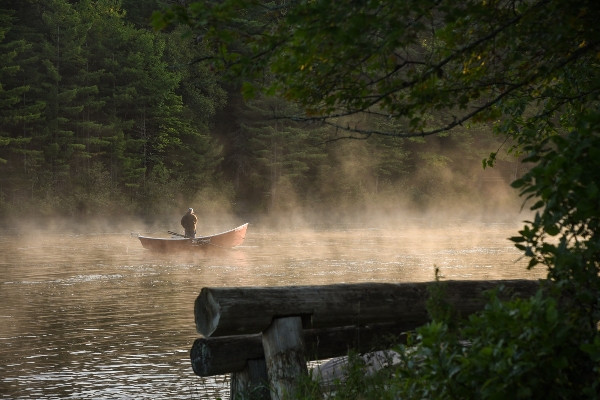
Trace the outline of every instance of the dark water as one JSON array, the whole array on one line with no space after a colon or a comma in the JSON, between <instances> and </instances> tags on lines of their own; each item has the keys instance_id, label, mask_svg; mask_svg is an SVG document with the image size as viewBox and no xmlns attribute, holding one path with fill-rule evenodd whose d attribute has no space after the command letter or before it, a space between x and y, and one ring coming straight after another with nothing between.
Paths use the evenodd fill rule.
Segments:
<instances>
[{"instance_id":1,"label":"dark water","mask_svg":"<svg viewBox=\"0 0 600 400\"><path fill-rule=\"evenodd\" d=\"M0 233L0 398L29 399L69 398L118 399L132 398L161 399L211 399L228 396L227 377L199 378L192 373L188 353L197 334L194 328L193 303L201 288L207 286L263 286L377 281L381 282L430 281L436 264L446 279L490 279L539 278L545 275L543 270L526 271L524 260L516 261L521 255L506 238L516 233L519 224L449 224L400 230L347 228L310 230L301 229L269 231L250 225L244 245L233 250L207 254L157 255L142 249L139 241L128 232L97 234L48 234L31 237ZM166 236L154 231L154 236Z\"/></svg>"}]
</instances>

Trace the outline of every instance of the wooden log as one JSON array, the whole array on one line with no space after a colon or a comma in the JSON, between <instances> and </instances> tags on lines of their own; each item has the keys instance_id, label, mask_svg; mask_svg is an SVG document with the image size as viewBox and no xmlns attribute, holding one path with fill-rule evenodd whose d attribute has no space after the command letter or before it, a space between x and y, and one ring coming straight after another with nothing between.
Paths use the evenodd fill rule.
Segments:
<instances>
[{"instance_id":1,"label":"wooden log","mask_svg":"<svg viewBox=\"0 0 600 400\"><path fill-rule=\"evenodd\" d=\"M348 356L333 358L322 364L317 366L312 369L312 379L318 382L321 389L327 391L335 390L336 386L343 383L347 379L349 362ZM359 356L364 364L364 371L365 376L371 376L383 368L399 365L402 360L400 356L396 351L387 349L363 354Z\"/></svg>"},{"instance_id":2,"label":"wooden log","mask_svg":"<svg viewBox=\"0 0 600 400\"><path fill-rule=\"evenodd\" d=\"M305 356L305 349L303 337L302 322L301 317L284 317L274 319L272 323L262 334L262 338L269 381L269 385L275 399L282 399L293 398L301 377L308 375L308 371Z\"/></svg>"},{"instance_id":3,"label":"wooden log","mask_svg":"<svg viewBox=\"0 0 600 400\"><path fill-rule=\"evenodd\" d=\"M210 376L243 371L246 368L247 360L258 359L264 359L264 352L262 344L262 338L260 334L248 335L220 337L218 341L214 340L208 340L214 338L199 338L195 340L190 353L192 368L195 374L201 376Z\"/></svg>"},{"instance_id":4,"label":"wooden log","mask_svg":"<svg viewBox=\"0 0 600 400\"><path fill-rule=\"evenodd\" d=\"M362 327L358 326L305 330L304 332L306 355L308 361L344 356L351 350L361 353L365 353L373 351L386 349L395 344L406 343L406 337L405 333L413 330L427 322L427 319L420 321L414 321L410 323L399 323L375 324Z\"/></svg>"},{"instance_id":5,"label":"wooden log","mask_svg":"<svg viewBox=\"0 0 600 400\"><path fill-rule=\"evenodd\" d=\"M242 371L231 374L230 389L230 400L250 400L262 399L267 400L271 399L268 383L268 376L265 358L248 360L246 366Z\"/></svg>"},{"instance_id":6,"label":"wooden log","mask_svg":"<svg viewBox=\"0 0 600 400\"><path fill-rule=\"evenodd\" d=\"M290 316L301 316L304 329L396 322L409 323L416 321L421 321L427 318L426 303L430 281L420 283L376 283L342 284L322 286L203 288L195 302L195 319L197 331L204 336L224 336L259 333L267 329L274 318ZM444 281L446 288L446 300L456 308L463 316L482 309L485 303L481 295L484 291L503 285L522 297L532 295L539 287L539 282L530 280L501 280L497 281Z\"/></svg>"},{"instance_id":7,"label":"wooden log","mask_svg":"<svg viewBox=\"0 0 600 400\"><path fill-rule=\"evenodd\" d=\"M349 350L354 350L360 353L386 349L393 344L401 343L404 338L403 333L412 330L426 322L415 324L379 324L362 327L353 326L349 327L304 330L305 354L307 361L337 357L347 355ZM190 357L194 373L202 377L240 372L245 369L249 360L264 359L264 352L261 334L200 338L195 340L190 353Z\"/></svg>"}]
</instances>

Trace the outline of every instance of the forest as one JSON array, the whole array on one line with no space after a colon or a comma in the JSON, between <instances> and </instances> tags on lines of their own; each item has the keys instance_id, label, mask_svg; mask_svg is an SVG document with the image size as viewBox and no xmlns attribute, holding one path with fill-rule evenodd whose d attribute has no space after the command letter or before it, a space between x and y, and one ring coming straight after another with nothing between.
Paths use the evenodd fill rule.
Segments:
<instances>
[{"instance_id":1,"label":"forest","mask_svg":"<svg viewBox=\"0 0 600 400\"><path fill-rule=\"evenodd\" d=\"M151 14L178 2L163 0L142 1L124 0L3 0L0 12L0 161L0 219L27 215L76 217L95 216L149 216L182 212L191 206L201 213L264 214L300 213L338 217L359 212L430 211L436 209L453 210L461 215L498 214L507 208L517 213L518 205L508 184L526 170L519 162L519 153L499 152L495 167L484 170L480 161L494 151L510 149L511 141L491 133L491 123L468 123L438 136L347 138L335 126L273 116L298 114L301 108L281 95L243 96L244 81L229 78L213 65L194 61L215 51L180 25L158 30L150 26ZM368 115L337 117L336 124L375 129L383 122ZM261 15L248 14L241 23L248 27L261 24ZM428 116L435 123L440 116L434 112ZM235 45L244 47L240 39Z\"/></svg>"},{"instance_id":2,"label":"forest","mask_svg":"<svg viewBox=\"0 0 600 400\"><path fill-rule=\"evenodd\" d=\"M596 0L356 0L279 0L134 1L130 0L4 0L0 14L0 80L0 216L39 215L153 215L192 207L208 212L293 214L297 210L331 218L358 211L443 210L454 216L488 214L527 200L528 219L511 240L527 262L527 268L542 268L548 274L534 297L500 301L501 287L489 293L485 311L462 320L445 302L443 280L437 276L428 306L431 322L409 333L407 341L396 346L402 364L370 378L359 365L354 379L340 386L335 398L402 399L599 399L600 393L600 125L600 10ZM309 387L309 393L297 392L295 398L330 398ZM522 196L514 202L507 183Z\"/></svg>"}]
</instances>

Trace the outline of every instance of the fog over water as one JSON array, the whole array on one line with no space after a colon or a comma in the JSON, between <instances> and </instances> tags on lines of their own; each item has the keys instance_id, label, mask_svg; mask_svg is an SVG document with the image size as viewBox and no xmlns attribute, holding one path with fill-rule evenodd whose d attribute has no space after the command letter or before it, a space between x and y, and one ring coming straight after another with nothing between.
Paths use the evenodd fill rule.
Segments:
<instances>
[{"instance_id":1,"label":"fog over water","mask_svg":"<svg viewBox=\"0 0 600 400\"><path fill-rule=\"evenodd\" d=\"M144 250L132 231L148 236L167 237L166 231L179 224L158 223L149 228L140 223L123 224L118 227L98 229L65 225L44 231L27 228L23 231L0 231L0 398L82 398L106 399L133 398L210 399L228 396L227 377L200 378L194 375L189 362L189 351L197 334L194 326L193 303L201 288L209 286L271 286L366 282L413 282L434 280L434 265L438 266L444 279L537 279L545 276L545 269L527 271L520 252L506 239L516 234L522 222L464 222L445 220L434 222L428 219L391 219L381 223L329 226L305 225L275 229L251 221L244 244L233 250L165 255ZM204 223L198 233L209 234L230 229L246 221Z\"/></svg>"}]
</instances>

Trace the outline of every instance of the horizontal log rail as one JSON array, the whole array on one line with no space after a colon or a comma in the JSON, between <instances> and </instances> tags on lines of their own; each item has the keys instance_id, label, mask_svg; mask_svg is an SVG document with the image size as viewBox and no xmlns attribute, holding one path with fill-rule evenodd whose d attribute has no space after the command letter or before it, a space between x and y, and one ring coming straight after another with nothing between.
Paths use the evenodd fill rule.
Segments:
<instances>
[{"instance_id":1,"label":"horizontal log rail","mask_svg":"<svg viewBox=\"0 0 600 400\"><path fill-rule=\"evenodd\" d=\"M320 360L346 355L350 349L360 353L364 353L388 348L393 345L402 342L405 338L404 333L412 330L421 325L409 324L378 324L362 327L351 326L337 328L304 330L305 351L307 361ZM194 341L190 354L193 369L196 375L204 377L244 371L248 360L265 358L261 334L246 335L200 338Z\"/></svg>"},{"instance_id":2,"label":"horizontal log rail","mask_svg":"<svg viewBox=\"0 0 600 400\"><path fill-rule=\"evenodd\" d=\"M254 334L264 332L271 324L274 318L301 316L304 329L316 329L357 325L362 326L372 324L400 321L404 323L419 322L427 317L426 304L430 282L420 283L376 283L342 284L319 286L216 288L203 288L196 300L194 309L196 328L201 335L208 337ZM444 281L446 288L446 301L452 305L464 316L483 309L485 302L481 295L484 291L503 285L519 296L532 295L539 286L538 281L524 280L488 281Z\"/></svg>"}]
</instances>

